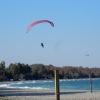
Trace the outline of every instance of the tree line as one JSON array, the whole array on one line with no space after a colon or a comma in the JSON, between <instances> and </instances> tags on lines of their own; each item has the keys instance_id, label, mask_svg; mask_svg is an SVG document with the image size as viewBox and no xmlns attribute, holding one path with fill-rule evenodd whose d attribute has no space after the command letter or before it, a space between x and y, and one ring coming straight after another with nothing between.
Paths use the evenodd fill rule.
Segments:
<instances>
[{"instance_id":1,"label":"tree line","mask_svg":"<svg viewBox=\"0 0 100 100\"><path fill-rule=\"evenodd\" d=\"M89 74L91 71L91 77L94 78L100 78L100 68L95 67L93 68L84 67L80 66L68 66L58 67L51 65L37 64L27 65L29 64L13 63L15 64L11 63L8 67L5 66L5 62L3 60L0 64L0 81L10 81L12 78L14 81L23 80L32 80L47 79L54 79L54 70L59 70L59 78L62 79L72 79L85 78L89 78Z\"/></svg>"}]
</instances>

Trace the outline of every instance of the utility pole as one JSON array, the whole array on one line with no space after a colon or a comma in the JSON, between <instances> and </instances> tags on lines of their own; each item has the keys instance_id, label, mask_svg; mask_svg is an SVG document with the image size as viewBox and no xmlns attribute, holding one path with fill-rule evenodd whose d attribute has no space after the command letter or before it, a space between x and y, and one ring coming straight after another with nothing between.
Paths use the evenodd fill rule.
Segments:
<instances>
[{"instance_id":1,"label":"utility pole","mask_svg":"<svg viewBox=\"0 0 100 100\"><path fill-rule=\"evenodd\" d=\"M92 94L92 83L91 74L91 70L89 68L89 74L90 86L90 90ZM85 55L85 56L89 57L89 54ZM89 60L89 58L87 59ZM89 61L87 62L89 63ZM89 66L88 65L88 67L89 67Z\"/></svg>"}]
</instances>

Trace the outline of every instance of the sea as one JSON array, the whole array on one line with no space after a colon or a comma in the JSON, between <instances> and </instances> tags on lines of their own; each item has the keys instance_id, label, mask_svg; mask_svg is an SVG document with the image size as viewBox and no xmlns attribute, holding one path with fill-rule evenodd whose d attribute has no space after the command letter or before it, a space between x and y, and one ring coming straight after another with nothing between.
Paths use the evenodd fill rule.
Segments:
<instances>
[{"instance_id":1,"label":"sea","mask_svg":"<svg viewBox=\"0 0 100 100\"><path fill-rule=\"evenodd\" d=\"M55 84L54 80L33 80L29 81L16 81L6 82L8 83L4 82L2 85L0 81L0 87L9 88L13 88L28 89L49 89L47 90L51 89L55 89ZM90 83L91 83L89 79L60 79L59 82L59 86L60 90L90 90ZM92 90L99 90L100 92L100 78L95 78L91 79L92 81Z\"/></svg>"}]
</instances>

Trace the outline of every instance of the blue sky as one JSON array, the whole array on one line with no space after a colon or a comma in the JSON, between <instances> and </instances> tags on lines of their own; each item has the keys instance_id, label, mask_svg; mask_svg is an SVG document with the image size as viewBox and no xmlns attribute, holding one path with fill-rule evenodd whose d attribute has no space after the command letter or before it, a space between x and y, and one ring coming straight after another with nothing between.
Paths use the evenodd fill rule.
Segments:
<instances>
[{"instance_id":1,"label":"blue sky","mask_svg":"<svg viewBox=\"0 0 100 100\"><path fill-rule=\"evenodd\" d=\"M41 63L46 65L50 64L61 67L64 66L79 66L88 67L100 67L100 14L100 0L48 0L1 0L0 3L0 62L5 60L6 64L6 67L8 67L10 63L15 63L19 62L31 65L29 64ZM32 22L43 19L49 20L53 22L55 26L53 27L46 23L42 23L35 26L30 29L29 33L26 33L26 29L29 24L32 23ZM39 43L44 42L44 48L41 47ZM85 56L83 55L89 54L89 56Z\"/></svg>"}]
</instances>

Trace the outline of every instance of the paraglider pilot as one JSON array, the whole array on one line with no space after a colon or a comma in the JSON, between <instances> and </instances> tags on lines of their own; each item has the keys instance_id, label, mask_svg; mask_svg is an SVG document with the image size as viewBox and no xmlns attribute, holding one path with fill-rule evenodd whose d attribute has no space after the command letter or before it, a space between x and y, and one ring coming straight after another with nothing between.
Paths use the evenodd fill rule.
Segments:
<instances>
[{"instance_id":1,"label":"paraglider pilot","mask_svg":"<svg viewBox=\"0 0 100 100\"><path fill-rule=\"evenodd\" d=\"M42 42L41 44L42 48L44 48L44 44Z\"/></svg>"}]
</instances>

